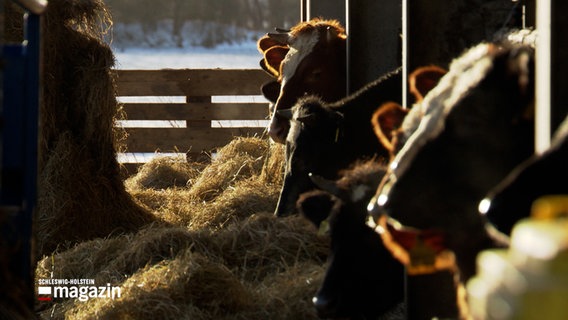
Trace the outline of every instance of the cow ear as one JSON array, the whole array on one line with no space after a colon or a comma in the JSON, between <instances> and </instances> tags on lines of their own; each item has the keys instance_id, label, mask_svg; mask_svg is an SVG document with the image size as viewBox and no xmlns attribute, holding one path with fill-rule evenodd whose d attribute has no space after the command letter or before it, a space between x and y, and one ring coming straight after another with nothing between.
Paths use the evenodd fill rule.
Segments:
<instances>
[{"instance_id":1,"label":"cow ear","mask_svg":"<svg viewBox=\"0 0 568 320\"><path fill-rule=\"evenodd\" d=\"M274 46L264 52L264 59L266 62L266 66L270 71L270 72L279 76L280 74L280 68L281 64L289 50L289 47L279 46Z\"/></svg>"},{"instance_id":2,"label":"cow ear","mask_svg":"<svg viewBox=\"0 0 568 320\"><path fill-rule=\"evenodd\" d=\"M264 58L260 60L259 64L262 69L272 77L278 78L279 74L280 73L276 72L268 67L268 65L265 59Z\"/></svg>"},{"instance_id":3,"label":"cow ear","mask_svg":"<svg viewBox=\"0 0 568 320\"><path fill-rule=\"evenodd\" d=\"M274 103L276 102L280 94L281 86L279 82L277 81L271 81L266 83L261 86L261 91L264 97L271 102Z\"/></svg>"},{"instance_id":4,"label":"cow ear","mask_svg":"<svg viewBox=\"0 0 568 320\"><path fill-rule=\"evenodd\" d=\"M415 98L416 102L422 101L429 91L437 85L439 81L447 72L446 70L437 66L434 65L430 66L420 67L413 71L409 76L409 90Z\"/></svg>"},{"instance_id":5,"label":"cow ear","mask_svg":"<svg viewBox=\"0 0 568 320\"><path fill-rule=\"evenodd\" d=\"M275 37L273 33L269 33L261 37L257 42L257 48L260 53L265 54L263 53L272 47L277 46L283 46L287 45L286 41L283 42L281 37ZM286 36L288 36L287 33Z\"/></svg>"},{"instance_id":6,"label":"cow ear","mask_svg":"<svg viewBox=\"0 0 568 320\"><path fill-rule=\"evenodd\" d=\"M375 134L383 146L389 151L394 152L394 146L392 142L393 132L400 127L408 111L408 110L394 102L387 102L380 106L373 114L371 121Z\"/></svg>"}]
</instances>

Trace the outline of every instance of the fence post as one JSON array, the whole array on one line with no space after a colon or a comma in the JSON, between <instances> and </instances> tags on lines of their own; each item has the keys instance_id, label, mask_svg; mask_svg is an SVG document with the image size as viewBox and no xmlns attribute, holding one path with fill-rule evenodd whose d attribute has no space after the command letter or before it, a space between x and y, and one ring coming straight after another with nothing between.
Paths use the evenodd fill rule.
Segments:
<instances>
[{"instance_id":1,"label":"fence post","mask_svg":"<svg viewBox=\"0 0 568 320\"><path fill-rule=\"evenodd\" d=\"M346 21L346 17L345 0L304 0L302 8L302 20L309 20L316 17L321 17L327 19L334 19L338 20L341 24L345 26Z\"/></svg>"},{"instance_id":2,"label":"fence post","mask_svg":"<svg viewBox=\"0 0 568 320\"><path fill-rule=\"evenodd\" d=\"M568 2L561 0L537 0L536 9L536 20L538 33L536 71L536 93L537 91L535 146L537 152L541 152L547 149L550 143L551 134L557 129L568 113L568 94L566 90L568 83L568 63L566 59L568 55L568 46L564 32L568 26L568 19L563 10L568 9Z\"/></svg>"},{"instance_id":3,"label":"fence post","mask_svg":"<svg viewBox=\"0 0 568 320\"><path fill-rule=\"evenodd\" d=\"M205 154L200 150L187 150L186 153L186 158L188 162L208 162L209 160ZM191 130L194 128L211 128L211 120L198 120L186 119L186 126L187 130ZM186 96L186 102L189 108L193 108L192 103L212 103L212 96Z\"/></svg>"},{"instance_id":4,"label":"fence post","mask_svg":"<svg viewBox=\"0 0 568 320\"><path fill-rule=\"evenodd\" d=\"M401 65L401 50L402 12L400 0L385 0L381 1L371 0L346 0L347 10L348 58L348 88L351 93L385 73L393 70Z\"/></svg>"}]
</instances>

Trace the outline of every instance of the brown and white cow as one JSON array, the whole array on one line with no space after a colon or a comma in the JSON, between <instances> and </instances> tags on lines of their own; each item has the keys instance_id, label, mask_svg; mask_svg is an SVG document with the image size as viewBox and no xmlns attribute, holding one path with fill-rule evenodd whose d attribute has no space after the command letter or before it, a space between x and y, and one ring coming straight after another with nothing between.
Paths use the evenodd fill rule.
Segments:
<instances>
[{"instance_id":1,"label":"brown and white cow","mask_svg":"<svg viewBox=\"0 0 568 320\"><path fill-rule=\"evenodd\" d=\"M307 95L315 95L324 101L331 102L338 100L346 95L346 36L344 28L336 20L325 20L317 18L309 21L300 23L288 31L279 30L275 33L269 33L258 40L258 50L264 55L260 63L261 67L277 79L281 86L279 95L274 106L274 111L291 108L300 97ZM275 112L271 112L271 120L268 130L270 136L275 142L284 143L290 126L289 120L281 117Z\"/></svg>"}]
</instances>

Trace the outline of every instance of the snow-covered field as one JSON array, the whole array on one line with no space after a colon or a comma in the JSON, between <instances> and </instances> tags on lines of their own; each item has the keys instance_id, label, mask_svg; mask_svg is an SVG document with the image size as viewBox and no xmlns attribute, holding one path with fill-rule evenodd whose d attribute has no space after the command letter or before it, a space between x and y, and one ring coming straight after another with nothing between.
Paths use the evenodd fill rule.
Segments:
<instances>
[{"instance_id":1,"label":"snow-covered field","mask_svg":"<svg viewBox=\"0 0 568 320\"><path fill-rule=\"evenodd\" d=\"M113 48L116 60L115 68L120 69L162 69L166 68L173 69L209 69L213 68L232 69L255 69L259 68L260 53L256 50L256 41L248 41L233 45L220 45L214 48L193 47L181 48L170 47L158 48ZM185 121L128 121L119 123L119 125L131 127L185 127ZM146 162L154 157L171 154L128 153L118 155L119 162ZM119 102L183 102L185 97L156 97L130 98L119 98ZM262 96L251 96L244 99L240 96L238 100L234 97L213 97L213 102L228 102L265 101ZM229 121L219 121L211 125L229 127L237 124ZM256 121L246 125L266 127L266 121Z\"/></svg>"},{"instance_id":2,"label":"snow-covered field","mask_svg":"<svg viewBox=\"0 0 568 320\"><path fill-rule=\"evenodd\" d=\"M262 55L257 51L255 42L248 42L238 45L227 45L219 46L213 49L209 49L201 47L179 48L137 48L115 49L116 65L116 69L162 69L166 68L177 69L189 68L194 69L209 69L213 68L236 69L255 69L259 68L259 61Z\"/></svg>"}]
</instances>

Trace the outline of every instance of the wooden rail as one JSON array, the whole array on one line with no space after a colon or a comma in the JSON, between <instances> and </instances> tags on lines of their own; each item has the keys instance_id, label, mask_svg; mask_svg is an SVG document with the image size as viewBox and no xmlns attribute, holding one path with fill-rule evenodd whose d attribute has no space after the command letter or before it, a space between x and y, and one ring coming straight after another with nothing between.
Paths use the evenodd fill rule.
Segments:
<instances>
[{"instance_id":1,"label":"wooden rail","mask_svg":"<svg viewBox=\"0 0 568 320\"><path fill-rule=\"evenodd\" d=\"M126 143L128 153L160 152L186 152L190 156L196 156L205 152L210 152L226 144L236 136L249 136L264 134L264 127L212 127L212 121L221 120L267 120L268 110L266 102L247 102L213 103L212 96L259 96L261 85L272 79L261 70L251 69L234 70L212 69L184 69L180 70L164 69L162 70L115 70L117 82L117 97L160 97L159 101L168 100L162 97L185 97L185 102L180 103L158 102L124 102L123 107L127 120L184 120L187 126L180 128L165 128L125 127L128 135ZM139 163L125 164L129 174L134 172Z\"/></svg>"}]
</instances>

